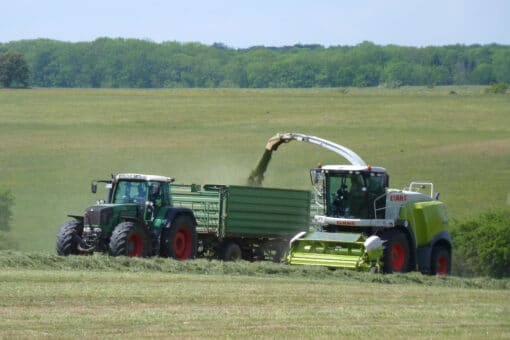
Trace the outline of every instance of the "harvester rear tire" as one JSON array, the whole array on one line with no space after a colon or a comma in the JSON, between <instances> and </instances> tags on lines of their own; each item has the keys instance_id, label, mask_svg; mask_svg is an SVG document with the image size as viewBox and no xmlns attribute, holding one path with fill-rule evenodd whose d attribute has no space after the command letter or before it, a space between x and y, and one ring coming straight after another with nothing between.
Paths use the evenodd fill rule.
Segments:
<instances>
[{"instance_id":1,"label":"harvester rear tire","mask_svg":"<svg viewBox=\"0 0 510 340\"><path fill-rule=\"evenodd\" d=\"M448 275L451 270L451 254L449 250L443 246L439 245L432 248L431 260L430 275Z\"/></svg>"},{"instance_id":2,"label":"harvester rear tire","mask_svg":"<svg viewBox=\"0 0 510 340\"><path fill-rule=\"evenodd\" d=\"M63 256L73 255L80 254L78 247L78 237L82 235L83 229L83 224L76 220L72 220L64 223L61 227L59 232L57 236L56 247L57 254Z\"/></svg>"},{"instance_id":3,"label":"harvester rear tire","mask_svg":"<svg viewBox=\"0 0 510 340\"><path fill-rule=\"evenodd\" d=\"M383 265L383 273L403 273L409 271L410 263L410 248L408 240L405 234L398 230L386 230L381 236L381 240L386 241L384 244L384 250L382 259Z\"/></svg>"},{"instance_id":4,"label":"harvester rear tire","mask_svg":"<svg viewBox=\"0 0 510 340\"><path fill-rule=\"evenodd\" d=\"M228 242L222 246L221 253L221 259L224 261L238 261L242 259L242 253L241 249L237 243L233 242Z\"/></svg>"},{"instance_id":5,"label":"harvester rear tire","mask_svg":"<svg viewBox=\"0 0 510 340\"><path fill-rule=\"evenodd\" d=\"M151 240L147 231L141 226L133 222L122 222L116 226L111 236L109 246L110 250L109 252L111 256L145 257L150 256Z\"/></svg>"},{"instance_id":6,"label":"harvester rear tire","mask_svg":"<svg viewBox=\"0 0 510 340\"><path fill-rule=\"evenodd\" d=\"M191 217L187 215L180 215L175 218L171 224L163 229L161 236L161 248L160 253L162 257L167 257L179 260L186 260L195 258L197 253L197 235L196 228Z\"/></svg>"}]
</instances>

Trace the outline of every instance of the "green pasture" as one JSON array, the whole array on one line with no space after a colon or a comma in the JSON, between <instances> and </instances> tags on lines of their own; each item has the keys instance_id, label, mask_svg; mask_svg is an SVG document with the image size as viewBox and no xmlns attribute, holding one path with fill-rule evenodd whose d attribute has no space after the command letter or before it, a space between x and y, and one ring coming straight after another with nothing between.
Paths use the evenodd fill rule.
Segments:
<instances>
[{"instance_id":1,"label":"green pasture","mask_svg":"<svg viewBox=\"0 0 510 340\"><path fill-rule=\"evenodd\" d=\"M386 167L391 177L391 186L401 188L413 180L429 180L434 182L448 208L450 217L460 219L477 214L485 208L509 206L510 199L510 95L484 95L482 87L414 87L395 89L282 89L260 90L226 89L121 90L65 89L0 90L0 187L10 188L16 197L11 233L21 250L41 250L53 252L55 238L60 225L69 213L77 214L103 196L90 194L89 184L92 179L108 178L112 172L140 172L173 176L179 182L243 184L260 157L267 139L277 132L298 132L319 136L347 146L359 153L369 164ZM333 164L345 162L334 154L311 145L295 142L283 146L275 153L266 175L265 186L300 188L309 188L308 169L318 162Z\"/></svg>"},{"instance_id":2,"label":"green pasture","mask_svg":"<svg viewBox=\"0 0 510 340\"><path fill-rule=\"evenodd\" d=\"M417 273L388 275L329 270L323 267L287 266L270 263L227 262L200 260L182 262L163 258L143 259L102 256L98 255L62 257L55 255L36 253L0 251L0 338L120 338L369 338L424 338L433 339L456 338L508 338L510 334L509 311L510 279L498 280L483 278L430 277Z\"/></svg>"},{"instance_id":3,"label":"green pasture","mask_svg":"<svg viewBox=\"0 0 510 340\"><path fill-rule=\"evenodd\" d=\"M430 339L459 338L509 338L510 326L508 319L510 293L506 290L487 290L425 287L418 285L384 285L376 283L359 283L328 280L268 278L222 275L159 274L83 271L54 271L9 270L0 272L0 314L0 338L141 338L340 338L426 338Z\"/></svg>"}]
</instances>

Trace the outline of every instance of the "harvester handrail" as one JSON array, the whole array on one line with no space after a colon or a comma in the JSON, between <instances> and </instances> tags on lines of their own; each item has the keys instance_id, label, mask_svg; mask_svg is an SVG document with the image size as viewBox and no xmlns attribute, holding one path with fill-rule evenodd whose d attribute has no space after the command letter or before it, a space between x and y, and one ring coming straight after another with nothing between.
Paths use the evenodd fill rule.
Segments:
<instances>
[{"instance_id":1,"label":"harvester handrail","mask_svg":"<svg viewBox=\"0 0 510 340\"><path fill-rule=\"evenodd\" d=\"M387 194L386 192L382 194L374 199L373 207L374 209L374 218L377 218L377 215L378 211L382 211L386 210L386 205L380 208L377 208L377 202L382 198L387 196Z\"/></svg>"}]
</instances>

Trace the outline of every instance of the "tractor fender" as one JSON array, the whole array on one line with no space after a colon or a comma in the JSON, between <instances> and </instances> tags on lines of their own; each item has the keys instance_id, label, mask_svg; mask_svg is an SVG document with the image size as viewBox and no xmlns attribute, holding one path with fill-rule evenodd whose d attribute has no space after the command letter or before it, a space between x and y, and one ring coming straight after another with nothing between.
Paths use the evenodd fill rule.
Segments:
<instances>
[{"instance_id":1,"label":"tractor fender","mask_svg":"<svg viewBox=\"0 0 510 340\"><path fill-rule=\"evenodd\" d=\"M66 216L70 217L83 224L84 222L84 216L74 215L68 215Z\"/></svg>"},{"instance_id":2,"label":"tractor fender","mask_svg":"<svg viewBox=\"0 0 510 340\"><path fill-rule=\"evenodd\" d=\"M418 267L419 271L427 275L430 271L431 258L432 254L432 249L437 245L441 243L446 245L451 253L452 246L452 242L448 231L442 231L436 235L431 241L429 245L423 246L418 248L417 251Z\"/></svg>"},{"instance_id":3,"label":"tractor fender","mask_svg":"<svg viewBox=\"0 0 510 340\"><path fill-rule=\"evenodd\" d=\"M167 222L165 227L169 225L171 225L171 223L177 216L182 215L187 215L191 217L193 222L193 226L197 226L197 222L193 212L191 209L187 208L171 208L167 210L166 214L165 219Z\"/></svg>"}]
</instances>

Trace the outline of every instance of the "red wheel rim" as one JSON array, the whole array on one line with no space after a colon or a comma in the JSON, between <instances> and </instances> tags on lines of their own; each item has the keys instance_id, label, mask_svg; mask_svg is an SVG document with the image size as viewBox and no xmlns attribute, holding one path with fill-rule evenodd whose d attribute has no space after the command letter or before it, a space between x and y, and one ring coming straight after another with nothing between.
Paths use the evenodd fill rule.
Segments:
<instances>
[{"instance_id":1,"label":"red wheel rim","mask_svg":"<svg viewBox=\"0 0 510 340\"><path fill-rule=\"evenodd\" d=\"M406 252L404 247L401 243L397 243L392 247L390 255L390 260L392 267L394 271L399 271L403 269L405 261L406 256Z\"/></svg>"},{"instance_id":2,"label":"red wheel rim","mask_svg":"<svg viewBox=\"0 0 510 340\"><path fill-rule=\"evenodd\" d=\"M184 227L180 227L177 231L174 238L173 247L174 254L176 259L182 260L190 258L192 247L192 238L191 233L188 228Z\"/></svg>"},{"instance_id":3,"label":"red wheel rim","mask_svg":"<svg viewBox=\"0 0 510 340\"><path fill-rule=\"evenodd\" d=\"M140 235L135 233L129 237L128 244L128 256L131 257L138 257L142 256L143 247L143 243L142 238Z\"/></svg>"},{"instance_id":4,"label":"red wheel rim","mask_svg":"<svg viewBox=\"0 0 510 340\"><path fill-rule=\"evenodd\" d=\"M446 275L448 271L448 262L446 256L442 255L437 258L436 267L436 273L439 275Z\"/></svg>"}]
</instances>

